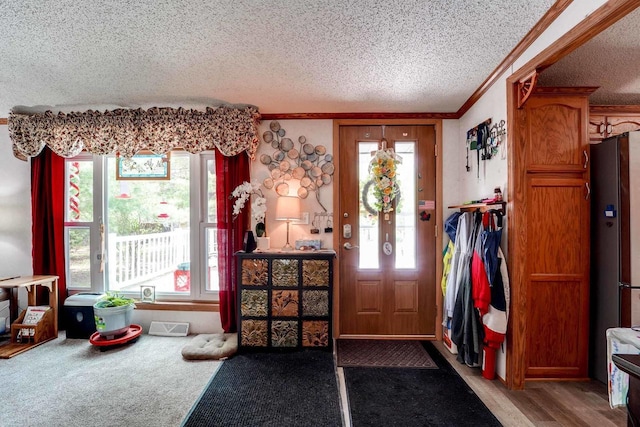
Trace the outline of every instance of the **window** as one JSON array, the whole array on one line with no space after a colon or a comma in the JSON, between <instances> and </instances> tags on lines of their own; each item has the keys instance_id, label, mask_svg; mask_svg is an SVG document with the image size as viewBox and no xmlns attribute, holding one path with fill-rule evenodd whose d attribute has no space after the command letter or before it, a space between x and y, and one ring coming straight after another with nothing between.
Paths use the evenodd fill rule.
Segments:
<instances>
[{"instance_id":1,"label":"window","mask_svg":"<svg viewBox=\"0 0 640 427\"><path fill-rule=\"evenodd\" d=\"M148 179L118 180L116 174L118 159L114 156L99 156L83 155L67 160L66 208L65 229L68 288L73 290L116 291L126 294L139 295L141 285L155 286L157 299L217 299L218 284L216 243L215 166L213 153L191 154L181 151L173 151L170 158L170 178L159 180Z\"/></svg>"}]
</instances>

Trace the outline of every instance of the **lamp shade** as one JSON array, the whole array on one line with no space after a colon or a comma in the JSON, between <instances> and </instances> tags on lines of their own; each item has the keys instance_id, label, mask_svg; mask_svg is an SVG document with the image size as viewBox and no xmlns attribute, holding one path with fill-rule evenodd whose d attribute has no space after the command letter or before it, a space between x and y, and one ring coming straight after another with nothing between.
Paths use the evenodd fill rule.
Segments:
<instances>
[{"instance_id":1,"label":"lamp shade","mask_svg":"<svg viewBox=\"0 0 640 427\"><path fill-rule=\"evenodd\" d=\"M275 220L289 220L300 219L300 199L295 196L280 196L277 200Z\"/></svg>"}]
</instances>

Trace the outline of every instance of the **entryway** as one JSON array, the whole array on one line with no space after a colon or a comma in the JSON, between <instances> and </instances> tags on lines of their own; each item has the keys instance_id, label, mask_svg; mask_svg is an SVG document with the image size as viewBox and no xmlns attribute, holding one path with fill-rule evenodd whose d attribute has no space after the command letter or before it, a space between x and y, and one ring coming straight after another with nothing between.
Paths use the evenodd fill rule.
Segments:
<instances>
[{"instance_id":1,"label":"entryway","mask_svg":"<svg viewBox=\"0 0 640 427\"><path fill-rule=\"evenodd\" d=\"M436 125L404 124L370 125L338 125L339 145L339 182L336 213L339 228L335 246L339 256L339 336L433 337L436 333L437 302L436 239L440 206L437 206ZM395 167L395 179L399 188L398 196L391 202L392 210L388 212L380 211L379 197L375 192L375 182L370 178L369 165L377 151L386 148L402 159ZM383 161L382 167L393 166Z\"/></svg>"}]
</instances>

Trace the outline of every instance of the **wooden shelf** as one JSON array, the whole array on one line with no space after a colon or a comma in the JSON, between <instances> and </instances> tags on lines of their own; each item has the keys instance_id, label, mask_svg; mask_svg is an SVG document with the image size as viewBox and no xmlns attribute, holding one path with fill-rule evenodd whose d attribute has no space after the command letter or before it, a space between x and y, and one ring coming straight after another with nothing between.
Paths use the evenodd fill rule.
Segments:
<instances>
[{"instance_id":1,"label":"wooden shelf","mask_svg":"<svg viewBox=\"0 0 640 427\"><path fill-rule=\"evenodd\" d=\"M502 202L484 203L478 203L448 206L448 208L453 209L459 209L462 211L475 211L477 210L481 212L485 212L491 210L500 210L504 216L506 212L506 202Z\"/></svg>"},{"instance_id":2,"label":"wooden shelf","mask_svg":"<svg viewBox=\"0 0 640 427\"><path fill-rule=\"evenodd\" d=\"M58 333L58 276L24 276L0 281L0 288L10 289L12 300L11 315L12 325L10 330L11 334L11 342L9 343L0 345L0 359L7 359L57 337ZM18 288L23 287L27 288L27 302L29 306L38 305L36 299L36 286L43 286L49 289L49 303L50 309L46 312L41 320L35 325L22 324L25 312L15 319L13 314L17 308L18 303L17 292ZM17 342L17 332L21 329L34 329L34 336L29 342Z\"/></svg>"},{"instance_id":3,"label":"wooden shelf","mask_svg":"<svg viewBox=\"0 0 640 427\"><path fill-rule=\"evenodd\" d=\"M15 322L11 326L11 332L10 343L0 346L0 358L9 358L14 356L53 339L57 337L57 334L54 335L54 312L51 308L44 313L41 320L36 324L23 324L22 322L25 316L26 310L24 310ZM22 337L22 341L18 341L18 334L22 329L32 330L34 334L27 337Z\"/></svg>"}]
</instances>

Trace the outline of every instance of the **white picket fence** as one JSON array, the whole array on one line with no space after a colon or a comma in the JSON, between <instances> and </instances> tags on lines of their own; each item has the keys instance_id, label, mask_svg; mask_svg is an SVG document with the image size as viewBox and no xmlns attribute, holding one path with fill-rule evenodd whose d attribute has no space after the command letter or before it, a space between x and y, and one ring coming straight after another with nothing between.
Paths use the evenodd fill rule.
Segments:
<instances>
[{"instance_id":1,"label":"white picket fence","mask_svg":"<svg viewBox=\"0 0 640 427\"><path fill-rule=\"evenodd\" d=\"M141 283L159 276L165 275L176 270L179 264L189 260L189 230L176 230L168 232L129 236L118 236L114 234L110 234L108 239L109 273L110 288L114 290Z\"/></svg>"}]
</instances>

